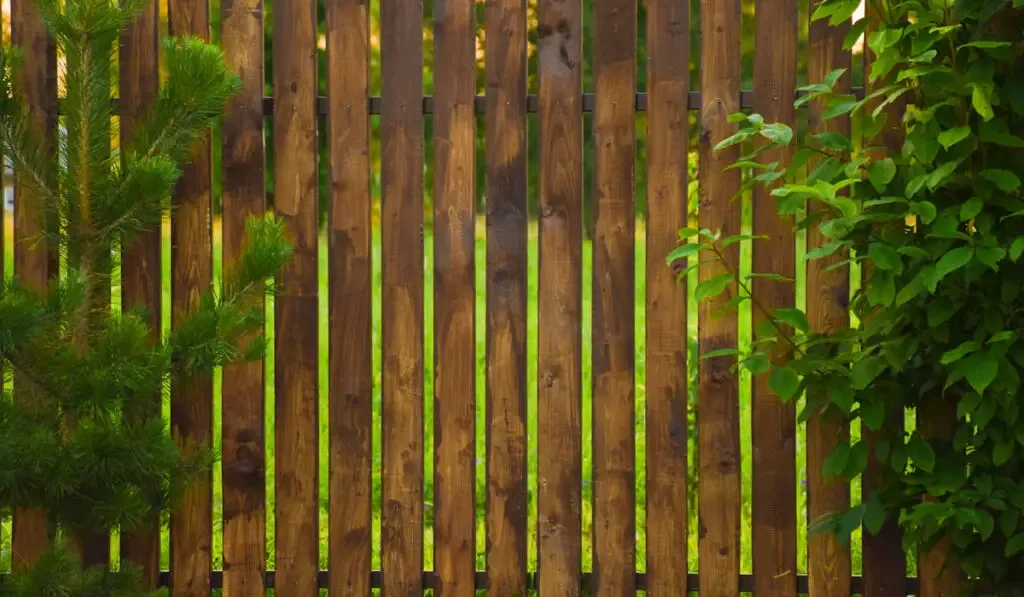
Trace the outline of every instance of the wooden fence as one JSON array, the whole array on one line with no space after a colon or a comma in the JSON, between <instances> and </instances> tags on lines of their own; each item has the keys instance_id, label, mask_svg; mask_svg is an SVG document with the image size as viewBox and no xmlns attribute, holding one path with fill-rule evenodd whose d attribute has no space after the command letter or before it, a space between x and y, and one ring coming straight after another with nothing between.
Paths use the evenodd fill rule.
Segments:
<instances>
[{"instance_id":1,"label":"wooden fence","mask_svg":"<svg viewBox=\"0 0 1024 597\"><path fill-rule=\"evenodd\" d=\"M726 116L745 107L793 125L798 51L798 0L755 0L753 90L741 90L741 0L700 0L699 88L690 86L690 0L647 0L647 92L637 93L637 0L594 0L593 93L582 94L581 1L539 0L536 27L538 95L527 95L527 1L486 0L486 95L477 98L474 0L434 0L434 97L423 97L423 5L415 0L383 0L380 9L381 96L370 97L370 5L364 0L326 0L326 97L317 97L317 8L312 0L276 0L273 7L272 97L265 97L263 0L220 0L220 43L243 85L222 124L222 173L212 173L209 145L185 171L171 228L172 321L212 279L211 180L222 175L224 260L239 253L245 216L265 210L265 151L273 154L275 211L285 220L296 250L275 305L275 539L273 572L266 569L264 365L257 363L227 368L222 385L223 571L213 571L212 478L191 489L170 522L170 572L161 572L158 531L120 538L122 559L141 565L152 582L171 585L173 595L262 595L266 586L287 597L368 595L376 587L388 596L421 595L426 587L443 596L524 595L535 588L545 597L581 595L739 595L950 595L953 573L936 580L943 558L930 553L920 558L920 581L908 578L897 525L864 540L863 573L852 575L850 548L825 535L808 541L808 575L798 575L797 434L794 406L775 399L763 379L754 379L752 399L752 575L741 574L740 380L725 358L699 362L699 575L688 574L687 416L687 327L687 292L664 261L687 222L689 113L699 110L699 225L733 234L741 227L740 170L723 170L738 154L711 150L735 129ZM528 570L527 382L528 113L539 113L539 335L537 339L539 570ZM592 112L596 161L593 248L593 573L582 573L583 165L585 112ZM754 232L771 236L774 248L754 252L753 269L791 275L806 266L807 310L816 329L845 324L850 272L827 261L798 262L792 225L777 218L770 196L754 193ZM434 565L424 572L424 287L424 114L433 117L434 219ZM382 378L381 571L373 570L372 432L373 418L371 114L379 114L381 142ZM154 3L122 38L119 117L124 134L158 89L158 11ZM41 128L55 126L56 58L29 0L13 0L13 40L25 48L26 91ZM811 419L806 427L809 520L849 504L850 487L821 478L821 463L846 430L835 421ZM161 237L154 231L123 258L123 304L148 304L156 328L161 320ZM329 513L326 532L319 528L318 307L325 301L329 312ZM213 385L209 381L172 390L170 423L182 436L206 442L212 439ZM475 317L475 143L478 118L486 127L486 316ZM19 241L34 236L34 218L15 199L16 274L40 285L54 270L43 247ZM635 272L635 113L646 112L646 265ZM852 64L840 45L847 30L815 22L809 29L809 79ZM635 421L646 415L646 567L637 574ZM646 414L635 412L635 278L646 278ZM738 317L714 318L711 303L698 307L699 353L732 345L740 338ZM168 0L169 33L211 36L207 0ZM31 560L44 544L38 513L17 511L13 524L14 564ZM476 570L474 482L478 465L486 467L486 570ZM318 284L318 201L327 203L329 291L321 296ZM769 307L794 305L793 287L759 278L753 292ZM486 327L486 393L476 393L476 325ZM318 193L318 135L327 135L329 182L327 194ZM486 461L477 462L475 412L486 404ZM320 534L329 536L326 571L320 571ZM823 130L818 105L808 114L811 131ZM273 148L264 144L264 118L273 121ZM722 271L711 263L698 271L702 281ZM733 246L727 260L736 268L740 249Z\"/></svg>"}]
</instances>

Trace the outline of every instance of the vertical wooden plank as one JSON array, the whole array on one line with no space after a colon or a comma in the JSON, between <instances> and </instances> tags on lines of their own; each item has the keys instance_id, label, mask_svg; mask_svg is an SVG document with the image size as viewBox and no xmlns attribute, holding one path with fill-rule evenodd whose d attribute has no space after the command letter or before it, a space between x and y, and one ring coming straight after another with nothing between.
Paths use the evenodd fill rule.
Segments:
<instances>
[{"instance_id":1,"label":"vertical wooden plank","mask_svg":"<svg viewBox=\"0 0 1024 597\"><path fill-rule=\"evenodd\" d=\"M768 388L768 375L756 375L753 380L752 409L753 474L752 501L752 550L755 593L791 597L796 597L796 417L794 401L784 403ZM794 103L795 99L798 19L796 0L757 0L755 8L754 109L769 122L779 122L796 129ZM754 234L768 237L766 241L755 243L753 255L753 272L779 274L791 279L795 278L795 245L794 220L777 215L776 201L762 185L754 187ZM795 284L755 277L751 291L760 304L770 310L795 307ZM764 152L760 157L761 163L786 162L792 153L789 149ZM780 345L775 350L776 361L784 359L788 347ZM753 309L753 320L755 324L765 319L762 311Z\"/></svg>"},{"instance_id":2,"label":"vertical wooden plank","mask_svg":"<svg viewBox=\"0 0 1024 597\"><path fill-rule=\"evenodd\" d=\"M700 359L698 416L699 460L698 492L700 535L699 543L700 593L706 596L736 596L739 590L740 508L740 448L739 444L738 377L730 371L732 361L728 358ZM734 198L741 185L739 170L724 170L739 157L738 146L716 153L713 146L734 132L736 127L727 121L728 115L740 110L740 76L741 7L739 0L701 0L701 121L699 174L700 186L699 218L701 227L720 231L724 238L740 232L740 205ZM700 354L737 346L738 325L735 313L716 318L715 313L736 290L732 284L725 293L714 300L701 302L699 307L698 336ZM699 267L699 280L703 282L728 272L724 263L712 262ZM739 264L738 244L725 248L725 262L731 271L737 271Z\"/></svg>"},{"instance_id":3,"label":"vertical wooden plank","mask_svg":"<svg viewBox=\"0 0 1024 597\"><path fill-rule=\"evenodd\" d=\"M647 19L648 92L646 309L647 463L647 589L649 597L678 597L687 591L687 291L675 278L687 265L680 261L667 268L664 257L677 245L678 231L687 226L688 200L688 119L690 0L649 0Z\"/></svg>"},{"instance_id":4,"label":"vertical wooden plank","mask_svg":"<svg viewBox=\"0 0 1024 597\"><path fill-rule=\"evenodd\" d=\"M475 123L475 8L473 0L437 0L434 7L435 81L434 143L435 153L434 200L435 314L435 376L434 395L435 483L435 568L439 576L439 596L472 597L475 593L474 583L475 553L475 308L474 229Z\"/></svg>"},{"instance_id":5,"label":"vertical wooden plank","mask_svg":"<svg viewBox=\"0 0 1024 597\"><path fill-rule=\"evenodd\" d=\"M918 563L918 574L922 597L954 597L961 594L962 571L959 566L951 557L953 546L948 534L930 549L919 552ZM937 442L951 442L956 431L958 422L956 399L938 398L935 402L925 407L919 407L917 414L917 425L923 436Z\"/></svg>"},{"instance_id":6,"label":"vertical wooden plank","mask_svg":"<svg viewBox=\"0 0 1024 597\"><path fill-rule=\"evenodd\" d=\"M424 281L423 270L423 120L421 101L423 91L422 6L419 2L383 2L381 6L381 34L382 102L381 119L382 165L382 333L383 347L382 546L383 596L419 595L422 591L423 537L423 415L424 408L423 351L424 347L423 304Z\"/></svg>"},{"instance_id":7,"label":"vertical wooden plank","mask_svg":"<svg viewBox=\"0 0 1024 597\"><path fill-rule=\"evenodd\" d=\"M543 597L580 595L582 557L581 552L582 413L581 372L582 348L582 145L581 64L582 8L580 0L538 0L538 48L540 140L539 305L538 378L539 590Z\"/></svg>"},{"instance_id":8,"label":"vertical wooden plank","mask_svg":"<svg viewBox=\"0 0 1024 597\"><path fill-rule=\"evenodd\" d=\"M190 163L185 166L174 197L175 207L171 227L172 326L198 305L199 298L212 282L211 164L208 138L193 150ZM171 517L170 531L171 541L170 565L173 577L171 595L180 597L209 595L212 563L212 476L208 472L186 489ZM212 439L212 379L209 374L171 384L171 432L186 451L197 446L208 446ZM170 35L190 35L209 40L209 8L206 0L171 0L167 9Z\"/></svg>"},{"instance_id":9,"label":"vertical wooden plank","mask_svg":"<svg viewBox=\"0 0 1024 597\"><path fill-rule=\"evenodd\" d=\"M825 479L822 474L823 464L839 442L849 438L849 428L840 417L830 414L813 416L807 423L808 520L811 524L825 516L846 509L850 501L850 485L840 478ZM848 256L838 253L828 257L810 261L807 266L806 288L810 289L806 296L809 324L814 331L825 333L847 327L849 323L849 267L834 267ZM851 558L849 543L841 543L830 533L808 537L808 580L810 597L850 597ZM834 69L851 67L851 54L841 48L850 23L837 27L830 26L827 20L817 20L810 23L808 73L810 82L820 82ZM821 120L826 107L821 101L809 104L809 132L813 134L830 131L850 135L849 119ZM808 230L808 249L812 250L826 243L826 239L815 226ZM851 76L847 75L840 79L837 90L849 90ZM813 14L821 0L815 0L809 11Z\"/></svg>"},{"instance_id":10,"label":"vertical wooden plank","mask_svg":"<svg viewBox=\"0 0 1024 597\"><path fill-rule=\"evenodd\" d=\"M122 146L127 146L133 135L134 125L157 95L159 82L158 26L159 4L154 2L136 17L121 39L119 58L120 76L119 115ZM123 246L122 264L122 303L125 310L144 305L148 314L147 320L154 342L159 341L161 330L161 230L158 228L138 234ZM160 548L159 517L154 517L152 521L121 537L121 558L141 569L147 588L156 589L160 560ZM153 396L153 412L159 412L161 396Z\"/></svg>"},{"instance_id":11,"label":"vertical wooden plank","mask_svg":"<svg viewBox=\"0 0 1024 597\"><path fill-rule=\"evenodd\" d=\"M225 597L263 595L263 573L265 565L265 495L264 364L259 361L226 366L222 373L223 557L224 561L223 588ZM221 0L221 43L228 66L240 77L241 90L229 103L223 122L222 145L222 239L223 263L230 268L245 246L246 219L262 214L265 208L264 151L262 98L264 85L263 0Z\"/></svg>"},{"instance_id":12,"label":"vertical wooden plank","mask_svg":"<svg viewBox=\"0 0 1024 597\"><path fill-rule=\"evenodd\" d=\"M595 3L596 43L594 49L594 74L596 81L595 141L596 151L596 231L593 246L593 384L594 568L597 596L635 596L635 458L634 331L635 237L634 190L635 138L634 96L636 84L636 0L607 0Z\"/></svg>"},{"instance_id":13,"label":"vertical wooden plank","mask_svg":"<svg viewBox=\"0 0 1024 597\"><path fill-rule=\"evenodd\" d=\"M56 122L56 55L55 48L37 11L31 0L13 0L12 5L12 42L22 50L21 84L29 114L40 136L51 140ZM28 185L22 184L15 175L14 236L14 270L20 281L28 287L42 292L48 284L50 265L47 244L40 239L44 224L44 213L37 198L31 196ZM45 512L32 509L19 509L14 512L12 535L13 566L16 571L33 565L47 547L49 530Z\"/></svg>"},{"instance_id":14,"label":"vertical wooden plank","mask_svg":"<svg viewBox=\"0 0 1024 597\"><path fill-rule=\"evenodd\" d=\"M487 208L487 408L487 562L489 594L499 597L526 595L527 542L526 321L528 210L527 204L526 73L526 0L501 0L488 3L486 17L488 46L486 54L487 98L486 134Z\"/></svg>"},{"instance_id":15,"label":"vertical wooden plank","mask_svg":"<svg viewBox=\"0 0 1024 597\"><path fill-rule=\"evenodd\" d=\"M365 0L331 0L326 3L328 63L328 123L331 187L329 225L330 417L329 543L330 593L333 597L363 597L370 594L371 546L371 491L372 374L371 305L372 301L370 143L368 99L369 85L369 3Z\"/></svg>"},{"instance_id":16,"label":"vertical wooden plank","mask_svg":"<svg viewBox=\"0 0 1024 597\"><path fill-rule=\"evenodd\" d=\"M295 2L275 3L273 53L275 210L285 223L295 254L278 277L283 290L275 303L276 463L275 467L276 505L276 582L297 597L317 596L318 549L318 251L316 73L316 2Z\"/></svg>"}]
</instances>

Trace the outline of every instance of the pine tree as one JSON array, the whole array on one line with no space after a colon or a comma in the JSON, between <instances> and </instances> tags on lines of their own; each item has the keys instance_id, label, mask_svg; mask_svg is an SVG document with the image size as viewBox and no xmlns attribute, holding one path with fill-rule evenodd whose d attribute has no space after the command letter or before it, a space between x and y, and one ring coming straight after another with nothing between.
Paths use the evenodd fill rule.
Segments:
<instances>
[{"instance_id":1,"label":"pine tree","mask_svg":"<svg viewBox=\"0 0 1024 597\"><path fill-rule=\"evenodd\" d=\"M217 48L194 39L168 39L161 45L167 77L149 113L135 126L133 140L113 150L111 81L115 45L129 22L153 0L37 0L36 4L67 64L62 83L61 125L51 143L34 127L18 88L17 49L0 51L0 151L9 161L24 192L51 225L44 227L47 246L60 248L63 267L42 293L15 281L0 287L0 365L8 391L0 401L0 509L33 508L44 511L54 531L51 551L33 567L0 585L3 597L52 596L141 595L136 577L82 569L74 545L83 538L105 534L116 528L125 533L165 515L183 486L212 463L209 449L182 445L171 437L160 413L160 400L168 384L179 383L223 365L261 356L262 298L270 280L291 255L281 223L273 218L255 218L248 223L248 247L225 272L221 290L208 292L163 342L147 324L142 308L115 313L110 304L111 279L121 249L129 247L138 233L157 227L172 210L175 185L195 143L204 138L238 85Z\"/></svg>"}]
</instances>

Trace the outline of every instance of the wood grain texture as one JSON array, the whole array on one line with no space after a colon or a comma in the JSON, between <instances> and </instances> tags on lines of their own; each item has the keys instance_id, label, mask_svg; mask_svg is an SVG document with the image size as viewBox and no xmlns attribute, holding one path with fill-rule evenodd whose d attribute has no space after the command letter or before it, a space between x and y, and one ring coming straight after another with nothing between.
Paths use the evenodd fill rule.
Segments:
<instances>
[{"instance_id":1,"label":"wood grain texture","mask_svg":"<svg viewBox=\"0 0 1024 597\"><path fill-rule=\"evenodd\" d=\"M821 472L825 461L839 442L849 438L848 425L834 414L819 415L808 420L806 430L807 444L808 520L811 525L827 515L847 509L850 502L850 485L841 479L825 479ZM825 333L847 327L849 323L850 272L848 267L834 267L848 255L837 253L828 257L807 262L806 287L811 290L806 295L808 319L812 330ZM810 597L850 597L851 557L849 543L840 543L831 533L808 537L808 578ZM834 69L851 67L851 54L842 49L843 40L849 28L849 22L839 27L831 27L826 20L817 20L810 23L809 39L808 77L811 82L821 81ZM832 131L850 135L850 119L821 119L826 108L821 101L809 104L809 133ZM808 231L808 250L813 250L828 241L813 225ZM839 90L850 89L850 76L846 75L839 81ZM821 0L816 0L811 7L811 15Z\"/></svg>"},{"instance_id":2,"label":"wood grain texture","mask_svg":"<svg viewBox=\"0 0 1024 597\"><path fill-rule=\"evenodd\" d=\"M21 48L23 58L20 71L22 89L29 116L40 138L51 141L56 123L56 52L36 9L31 0L14 0L11 4L11 27L13 44ZM40 236L45 226L43 207L39 198L32 196L29 186L21 183L16 172L14 184L14 273L23 284L36 291L44 291L48 283L51 266L47 244ZM46 549L50 530L45 512L33 509L16 509L13 515L12 530L12 564L16 571L33 565Z\"/></svg>"},{"instance_id":3,"label":"wood grain texture","mask_svg":"<svg viewBox=\"0 0 1024 597\"><path fill-rule=\"evenodd\" d=\"M558 0L540 0L538 7L538 60L539 72L540 170L538 378L539 592L544 597L580 595L581 567L582 396L581 389L582 332L581 327L582 275L582 117L580 101L581 87L581 2Z\"/></svg>"},{"instance_id":4,"label":"wood grain texture","mask_svg":"<svg viewBox=\"0 0 1024 597\"><path fill-rule=\"evenodd\" d=\"M732 360L720 357L700 360L698 420L699 430L699 476L698 485L700 594L708 597L738 595L740 534L740 447L739 442L738 379L730 371ZM699 217L701 227L720 231L724 237L740 233L740 204L733 199L740 187L739 170L724 170L739 157L738 146L719 152L712 151L716 144L735 132L736 126L726 120L729 115L739 110L740 73L741 8L739 0L701 0L701 81L702 103L700 118L699 159L700 200ZM722 296L699 304L698 338L700 354L737 346L738 326L736 314L715 317L714 313L737 291L732 284ZM713 262L700 266L698 275L701 282L728 272L722 263ZM738 244L725 249L726 264L735 272L739 264Z\"/></svg>"},{"instance_id":5,"label":"wood grain texture","mask_svg":"<svg viewBox=\"0 0 1024 597\"><path fill-rule=\"evenodd\" d=\"M156 98L159 84L158 24L159 6L155 1L137 16L121 38L119 58L120 80L119 101L120 133L123 147L132 138L135 123ZM122 275L122 305L125 310L144 305L148 315L147 321L154 342L159 341L162 318L161 279L161 261L162 245L160 228L138 234L123 247L121 267ZM121 557L141 570L147 588L156 589L160 567L160 518L155 515L149 523L121 537ZM162 396L154 396L152 406L155 412L159 412Z\"/></svg>"},{"instance_id":6,"label":"wood grain texture","mask_svg":"<svg viewBox=\"0 0 1024 597\"><path fill-rule=\"evenodd\" d=\"M171 245L172 327L199 304L200 297L212 283L212 203L211 156L208 136L192 151L190 163L184 166L174 197L175 210L171 221ZM206 596L210 591L210 572L212 568L212 475L207 471L185 490L171 517L170 529L171 541L170 564L174 580L170 594L175 597ZM171 389L171 423L172 433L185 453L201 446L208 447L212 439L212 376L203 375L188 379L177 378ZM168 26L171 35L190 35L209 40L209 7L205 0L170 0L168 11Z\"/></svg>"},{"instance_id":7,"label":"wood grain texture","mask_svg":"<svg viewBox=\"0 0 1024 597\"><path fill-rule=\"evenodd\" d=\"M782 402L769 388L767 374L754 375L752 398L752 550L755 593L784 597L796 597L797 522L796 477L796 418L795 401ZM798 15L796 0L757 0L755 8L755 42L754 72L755 110L768 122L778 122L796 129L795 101ZM753 233L768 238L753 245L753 272L772 273L795 279L795 223L791 217L778 215L776 201L764 186L758 185L753 188ZM753 296L763 308L771 310L795 307L795 284L756 277L752 285ZM788 148L763 152L758 159L763 163L787 163L793 153ZM780 345L774 352L775 362L785 361L787 347ZM760 309L753 309L754 326L766 318Z\"/></svg>"},{"instance_id":8,"label":"wood grain texture","mask_svg":"<svg viewBox=\"0 0 1024 597\"><path fill-rule=\"evenodd\" d=\"M365 0L332 0L326 3L328 60L328 128L331 178L329 216L330 414L329 544L330 590L332 597L362 597L370 594L371 544L371 469L372 401L371 322L372 284L371 239L370 134L368 110L369 60L369 3Z\"/></svg>"},{"instance_id":9,"label":"wood grain texture","mask_svg":"<svg viewBox=\"0 0 1024 597\"><path fill-rule=\"evenodd\" d=\"M646 424L647 590L649 597L676 597L685 594L687 585L687 346L687 295L685 283L675 280L686 264L678 263L666 268L665 257L677 244L678 231L687 226L689 125L688 116L690 0L650 0L647 6L648 71L647 224L646 285L646 379L647 403Z\"/></svg>"},{"instance_id":10,"label":"wood grain texture","mask_svg":"<svg viewBox=\"0 0 1024 597\"><path fill-rule=\"evenodd\" d=\"M434 473L435 511L434 537L435 567L440 583L436 593L442 597L470 597L474 596L475 546L475 306L474 259L475 245L474 208L475 146L475 6L473 0L438 0L434 7L434 31L436 107L434 118L434 322L435 354L434 415L435 462Z\"/></svg>"},{"instance_id":11,"label":"wood grain texture","mask_svg":"<svg viewBox=\"0 0 1024 597\"><path fill-rule=\"evenodd\" d=\"M420 108L423 89L422 5L416 2L384 2L381 7L381 33L382 103L381 114L382 174L382 338L383 344L382 549L383 597L418 595L422 592L423 536L424 347L423 198L424 119Z\"/></svg>"},{"instance_id":12,"label":"wood grain texture","mask_svg":"<svg viewBox=\"0 0 1024 597\"><path fill-rule=\"evenodd\" d=\"M596 153L596 231L593 246L593 392L594 568L596 596L635 596L635 419L634 344L635 225L634 202L635 122L633 99L636 83L636 0L606 0L594 4L595 20L594 74L596 81L596 107L594 125Z\"/></svg>"},{"instance_id":13,"label":"wood grain texture","mask_svg":"<svg viewBox=\"0 0 1024 597\"><path fill-rule=\"evenodd\" d=\"M276 564L277 582L295 597L316 596L319 549L318 520L318 255L316 72L316 4L311 2L288 2L274 4L273 85L275 99L274 128L275 209L285 225L295 253L278 278L282 290L275 302L275 406Z\"/></svg>"},{"instance_id":14,"label":"wood grain texture","mask_svg":"<svg viewBox=\"0 0 1024 597\"><path fill-rule=\"evenodd\" d=\"M262 361L233 364L222 370L222 440L224 597L243 597L262 594L266 552L265 492L264 365ZM246 245L246 220L263 215L265 204L263 114L261 108L264 81L263 22L263 0L221 0L221 44L228 67L240 77L241 91L230 100L223 120L222 145L222 239L223 263L229 269Z\"/></svg>"},{"instance_id":15,"label":"wood grain texture","mask_svg":"<svg viewBox=\"0 0 1024 597\"><path fill-rule=\"evenodd\" d=\"M487 332L486 336L487 368L487 520L487 565L490 596L511 597L527 594L527 470L526 405L527 387L526 348L527 239L528 208L527 204L526 45L526 0L501 0L488 3L486 17L488 45L486 55L487 104L486 126L487 194Z\"/></svg>"},{"instance_id":16,"label":"wood grain texture","mask_svg":"<svg viewBox=\"0 0 1024 597\"><path fill-rule=\"evenodd\" d=\"M954 546L950 537L946 536L930 549L920 552L918 558L918 575L920 579L921 597L955 597L962 594L961 582L965 578L960 567L952 556ZM917 425L923 436L935 442L937 455L943 453L943 443L947 447L955 435L958 423L957 410L957 400L950 398L936 398L929 404L919 405L917 412Z\"/></svg>"}]
</instances>

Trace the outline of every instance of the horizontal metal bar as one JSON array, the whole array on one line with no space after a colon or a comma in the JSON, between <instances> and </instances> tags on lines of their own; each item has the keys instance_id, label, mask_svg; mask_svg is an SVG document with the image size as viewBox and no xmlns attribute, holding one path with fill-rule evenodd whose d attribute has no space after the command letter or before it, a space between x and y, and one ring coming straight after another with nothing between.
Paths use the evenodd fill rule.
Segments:
<instances>
[{"instance_id":1,"label":"horizontal metal bar","mask_svg":"<svg viewBox=\"0 0 1024 597\"><path fill-rule=\"evenodd\" d=\"M424 571L422 581L424 589L438 589L440 585L438 574L432 571ZM754 576L745 574L740 576L740 592L754 592ZM476 571L474 579L475 589L488 589L488 577L486 571ZM904 595L916 595L919 591L919 582L917 578L906 578ZM699 574L689 574L687 580L687 592L699 592ZM855 575L851 580L851 590L854 594L863 593L864 585L863 578ZM214 571L211 576L211 585L215 590L223 587L223 571ZM808 592L808 577L804 575L797 575L797 592L804 594ZM371 572L371 588L382 588L382 571L376 570ZM318 588L329 588L329 571L321 570L318 574ZM647 590L646 573L636 573L636 589ZM173 578L170 572L162 571L159 580L161 586L170 587ZM265 588L275 588L275 571L266 571L265 576ZM535 589L538 585L538 572L531 572L527 577L528 588ZM590 573L582 573L582 582L584 587L593 588L594 575Z\"/></svg>"},{"instance_id":2,"label":"horizontal metal bar","mask_svg":"<svg viewBox=\"0 0 1024 597\"><path fill-rule=\"evenodd\" d=\"M747 90L740 93L740 108L746 110L753 109L756 103L756 97L754 91ZM587 113L595 112L596 107L596 95L592 93L582 94L582 112ZM646 112L648 108L648 93L635 93L634 110L638 112ZM688 98L688 110L699 110L702 103L701 93L697 91L689 91ZM540 108L539 95L532 94L527 96L526 108L528 113L538 113ZM424 96L421 101L423 114L433 114L435 110L435 98L431 96ZM380 114L382 109L382 98L378 96L373 96L369 98L369 114ZM476 96L474 102L474 109L476 113L482 115L486 113L487 105L487 96ZM321 115L328 115L328 97L321 96L316 99L316 111ZM274 97L263 97L263 109L264 115L269 117L273 115L274 107ZM855 88L851 91L859 98L864 98L864 88ZM114 109L117 110L117 100L113 99ZM797 97L803 96L803 92L798 92Z\"/></svg>"}]
</instances>

